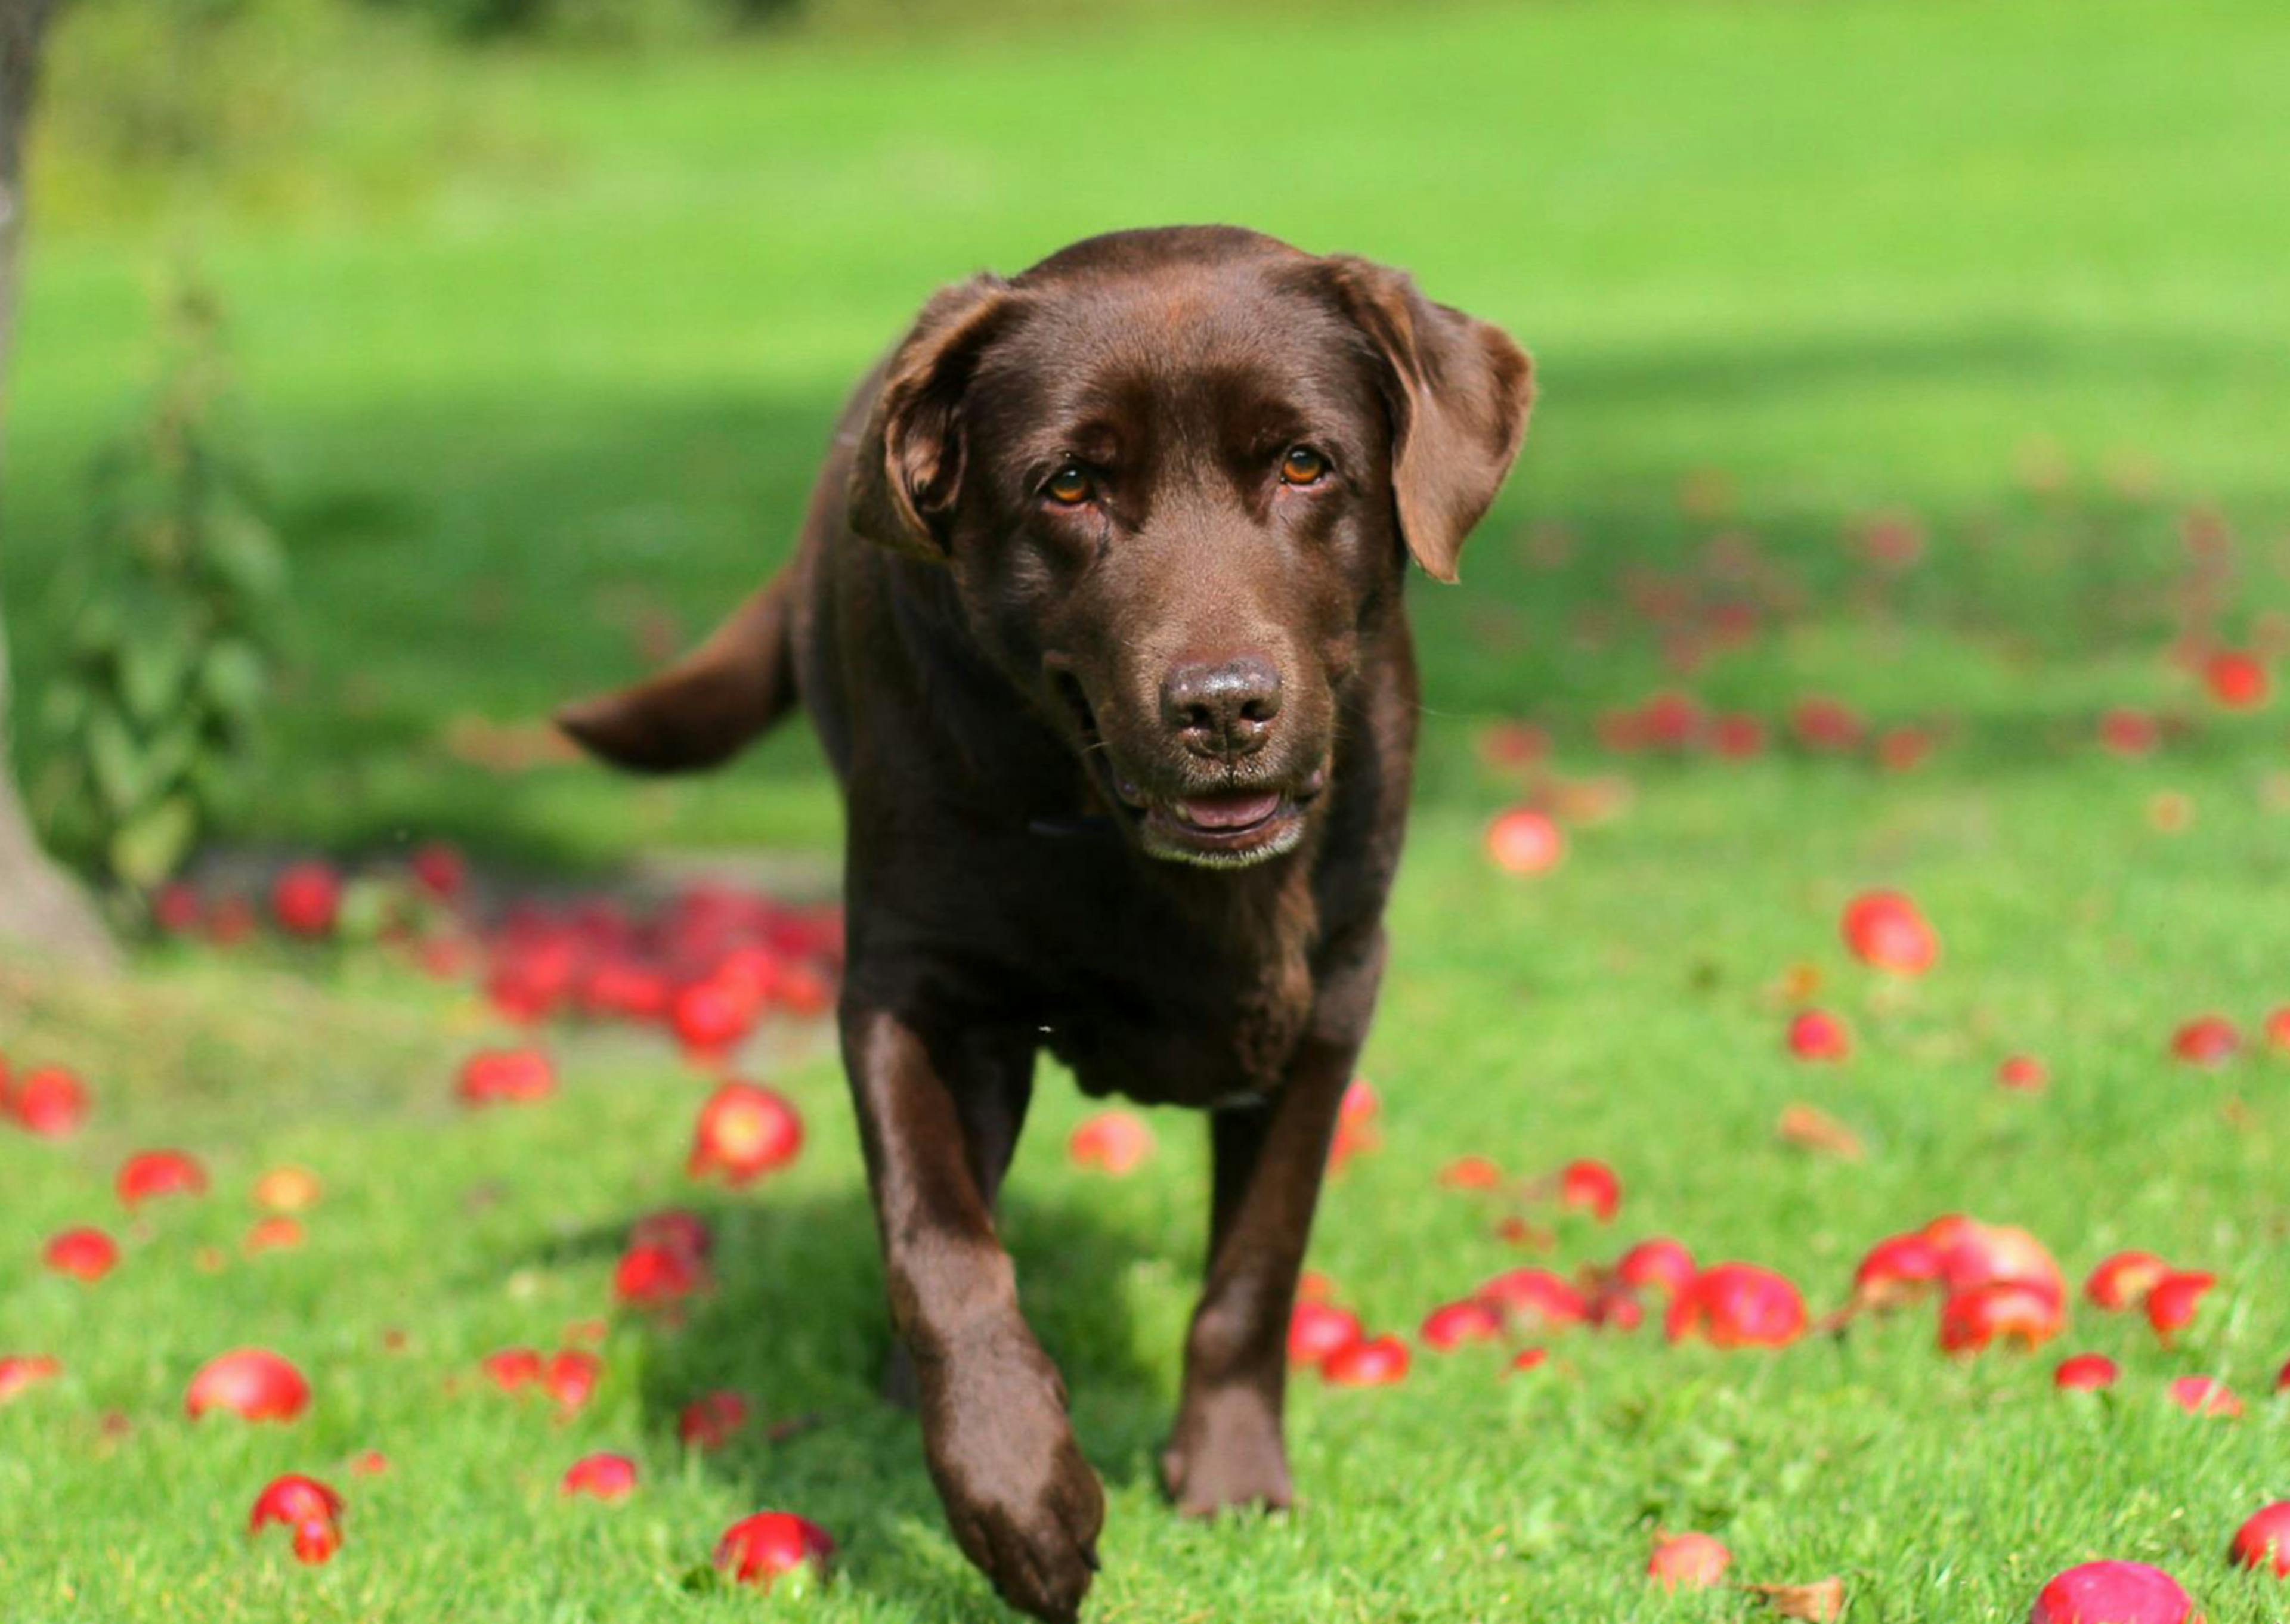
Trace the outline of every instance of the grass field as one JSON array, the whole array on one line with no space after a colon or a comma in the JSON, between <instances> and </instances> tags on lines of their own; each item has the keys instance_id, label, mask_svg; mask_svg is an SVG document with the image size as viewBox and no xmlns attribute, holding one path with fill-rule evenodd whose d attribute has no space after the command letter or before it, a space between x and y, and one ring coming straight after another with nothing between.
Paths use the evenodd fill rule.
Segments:
<instances>
[{"instance_id":1,"label":"grass field","mask_svg":"<svg viewBox=\"0 0 2290 1624\"><path fill-rule=\"evenodd\" d=\"M638 669L663 625L697 633L781 552L840 393L933 284L1117 224L1214 217L1410 265L1432 293L1508 324L1538 355L1544 391L1526 458L1453 588L1415 593L1429 710L1419 817L1393 917L1396 959L1366 1067L1385 1096L1384 1144L1333 1185L1312 1255L1376 1327L1398 1331L1521 1256L1435 1171L1467 1150L1525 1175L1596 1155L1629 1187L1615 1225L1560 1224L1561 1267L1657 1233L1785 1269L1830 1307L1870 1242L1955 1208L2035 1229L2072 1276L2133 1244L2222 1275L2220 1309L2182 1349L2087 1308L2046 1355L1942 1360L1926 1312L1764 1356L1578 1333L1536 1380L1503 1382L1494 1355L1422 1356L1402 1388L1344 1393L1301 1380L1291 1409L1300 1513L1199 1528L1162 1511L1149 1467L1173 1402L1205 1195L1192 1124L1158 1117L1159 1156L1121 1183L1065 1165L1079 1100L1046 1087L1007 1208L1023 1289L1111 1495L1095 1620L1482 1620L1757 1617L1745 1595L1661 1597L1640 1575L1656 1527L1718 1533L1749 1581L1845 1578L1854 1620L2019 1620L2046 1575L2094 1556L2168 1566L2221 1624L2281 1617L2284 1591L2225 1568L2234 1525L2290 1489L2290 1402L2267 1399L2290 1344L2290 1060L2257 1054L2213 1073L2167 1058L2174 1027L2214 1008L2250 1027L2290 993L2281 900L2290 866L2283 710L2221 713L2165 652L2189 629L2279 652L2290 587L2290 213L2274 206L2290 141L2290 20L2264 4L1623 4L1221 12L919 40L801 38L638 62L478 56L346 94L309 136L322 176L450 105L461 159L421 183L277 210L218 204L202 222L293 545L301 644L251 842L368 856L441 835L510 872L599 874L662 849L832 850L837 812L812 748L790 735L715 780L638 788L569 762L506 772L465 742ZM911 1424L871 1398L885 1316L839 1074L820 1033L781 1030L751 1062L805 1108L812 1148L751 1196L694 1196L679 1170L700 1084L661 1043L552 1034L568 1085L544 1108L466 1119L449 1100L457 1060L498 1033L476 1002L373 960L268 949L156 952L124 988L83 989L13 967L0 980L0 1052L81 1067L100 1101L88 1132L61 1147L0 1132L0 1351L56 1354L66 1376L0 1407L0 1591L23 1620L972 1620L1001 1616L941 1528ZM52 651L40 593L77 531L83 466L137 394L157 228L59 206L28 266L0 573L27 707ZM719 1288L680 1333L615 1321L598 1397L568 1425L476 1388L477 1359L602 1313L621 1225L687 1197L718 1217ZM1600 716L1666 688L1775 723L1814 693L1937 741L1914 772L1779 747L1742 762L1605 750ZM1520 788L1477 757L1482 726L1523 717L1548 726L1571 852L1548 876L1492 884L1479 829ZM765 1504L813 1516L845 1544L838 1578L811 1597L686 1591L723 1525ZM295 1356L319 1396L291 1429L184 1422L181 1388L205 1356L252 1342ZM315 1471L352 1497L344 1554L310 1571L241 1537L254 1491L280 1470ZM1903 985L1852 965L1836 939L1843 901L1873 884L1911 891L1943 937L1941 967ZM169 1142L207 1158L217 1193L129 1226L108 1188L126 1150ZM674 1442L679 1405L717 1385L821 1426L703 1459ZM302 1250L240 1258L252 1178L291 1161L327 1182ZM1849 1065L1807 1068L1782 1052L1791 966L1808 964L1861 1038ZM119 1272L85 1289L35 1267L40 1239L79 1221L129 1237ZM590 1448L636 1452L645 1481L620 1508L560 1502L556 1476ZM1677 671L1680 605L1756 609L1745 644ZM1855 1164L1777 1142L1789 1103L1830 1112L1867 1144ZM2096 718L2120 704L2174 718L2158 752L2126 761L2098 748ZM2050 1351L2116 1355L2124 1385L2095 1403L2054 1395ZM2184 1417L2160 1388L2192 1372L2225 1377L2250 1405L2237 1423ZM1906 514L1926 537L1917 563L1871 562L1867 524ZM2216 513L2232 548L2214 579L2184 539L2189 513ZM1997 1089L1997 1061L2024 1050L2052 1066L2043 1095Z\"/></svg>"}]
</instances>

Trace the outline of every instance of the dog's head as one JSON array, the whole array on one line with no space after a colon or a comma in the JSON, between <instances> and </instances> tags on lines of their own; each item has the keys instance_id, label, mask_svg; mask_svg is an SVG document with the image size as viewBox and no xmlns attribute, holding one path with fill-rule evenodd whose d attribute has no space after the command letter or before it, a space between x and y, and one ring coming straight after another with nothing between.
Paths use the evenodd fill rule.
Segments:
<instances>
[{"instance_id":1,"label":"dog's head","mask_svg":"<svg viewBox=\"0 0 2290 1624\"><path fill-rule=\"evenodd\" d=\"M1009 281L986 276L940 292L893 356L854 456L847 507L853 529L874 542L949 570L974 636L1013 683L1012 700L1061 732L1151 855L1210 866L1242 866L1293 850L1328 785L1341 707L1366 634L1396 609L1409 555L1436 579L1453 580L1463 540L1493 500L1520 447L1532 396L1529 359L1501 330L1423 298L1403 274L1354 258L1317 258L1242 229L1197 228L1119 233L1076 244Z\"/></svg>"},{"instance_id":2,"label":"dog's head","mask_svg":"<svg viewBox=\"0 0 2290 1624\"><path fill-rule=\"evenodd\" d=\"M1077 244L1008 283L985 276L934 298L894 358L853 470L851 522L863 536L950 568L975 632L1027 700L1066 736L1154 856L1210 865L1241 865L1291 850L1327 782L1341 700L1367 624L1395 605L1408 554L1437 578L1453 580L1464 537L1492 501L1519 447L1532 396L1528 358L1500 330L1421 298L1404 275L1351 258L1315 258L1243 230L1199 228L1124 233Z\"/></svg>"}]
</instances>

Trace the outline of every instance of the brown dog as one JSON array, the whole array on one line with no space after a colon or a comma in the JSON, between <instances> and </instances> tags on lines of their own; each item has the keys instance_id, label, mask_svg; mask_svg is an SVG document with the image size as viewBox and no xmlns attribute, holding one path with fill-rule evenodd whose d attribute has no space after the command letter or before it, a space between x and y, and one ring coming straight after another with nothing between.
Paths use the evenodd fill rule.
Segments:
<instances>
[{"instance_id":1,"label":"brown dog","mask_svg":"<svg viewBox=\"0 0 2290 1624\"><path fill-rule=\"evenodd\" d=\"M1162 1463L1168 1492L1185 1513L1290 1501L1282 1435L1285 1329L1341 1098L1370 1022L1385 951L1381 916L1398 858L1409 794L1418 690L1401 596L1407 556L1443 581L1515 460L1531 403L1529 360L1502 332L1421 297L1404 275L1352 258L1317 258L1238 228L1125 231L1077 244L1009 281L985 276L941 292L847 407L793 560L694 655L648 683L566 710L563 726L605 759L651 772L717 764L797 703L807 707L847 796L848 965L839 1018L897 1328L911 1357L929 1467L960 1545L1009 1603L1045 1620L1073 1620L1095 1570L1103 1494L1074 1442L1061 1379L1023 1319L993 1211L1045 1045L1089 1092L1209 1110L1214 1164L1206 1279L1188 1340L1181 1405Z\"/></svg>"}]
</instances>

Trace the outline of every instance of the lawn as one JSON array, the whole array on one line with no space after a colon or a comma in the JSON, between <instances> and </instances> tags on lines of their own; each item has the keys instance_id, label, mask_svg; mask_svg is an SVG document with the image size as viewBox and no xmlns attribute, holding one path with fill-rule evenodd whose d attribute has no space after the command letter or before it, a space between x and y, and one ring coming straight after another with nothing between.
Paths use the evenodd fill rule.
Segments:
<instances>
[{"instance_id":1,"label":"lawn","mask_svg":"<svg viewBox=\"0 0 2290 1624\"><path fill-rule=\"evenodd\" d=\"M1544 393L1522 467L1450 589L1417 583L1428 741L1381 1020L1369 1051L1384 1140L1333 1182L1311 1258L1376 1329L1401 1332L1506 1266L1595 1263L1653 1234L1786 1270L1827 1310L1875 1239L1957 1209L2033 1229L2070 1276L2129 1245L2219 1273L2221 1291L2182 1347L2079 1303L2053 1348L1944 1360L1928 1307L1766 1354L1575 1332L1534 1378L1504 1380L1498 1352L1424 1353L1399 1388L1346 1392L1300 1377L1290 1415L1300 1512L1205 1527L1173 1521L1152 1484L1197 1266L1205 1163L1192 1124L1156 1115L1158 1155L1122 1181L1067 1165L1084 1100L1045 1087L1005 1212L1023 1289L1112 1502L1093 1619L1357 1621L1757 1617L1740 1592L1663 1598L1641 1576L1656 1528L1717 1533L1746 1581L1846 1580L1854 1620L2019 1620L2048 1574L2097 1556L2169 1567L2220 1624L2280 1618L2284 1592L2225 1567L2235 1524L2290 1488L2290 1402L2269 1398L2290 1340L2290 1058L2258 1051L2258 1021L2289 996L2290 765L2281 708L2222 711L2168 652L2190 636L2280 652L2290 636L2290 212L2273 206L2290 138L2290 20L2263 3L1617 4L1218 11L928 38L820 36L629 62L495 53L345 93L310 129L310 172L342 175L447 108L455 161L419 180L274 207L219 201L201 222L295 556L299 653L248 844L387 863L412 839L451 837L492 876L617 886L637 860L769 851L806 886L837 834L831 788L793 733L716 780L638 787L571 762L487 762L558 699L632 674L668 629L698 633L783 550L839 395L933 284L1117 224L1217 217L1410 265L1432 293L1509 324L1537 354ZM451 1099L459 1060L508 1035L476 996L357 949L157 948L123 987L76 988L27 965L0 976L0 1052L77 1067L98 1100L86 1132L60 1144L0 1131L0 1353L53 1353L66 1373L0 1407L0 1588L25 1620L973 1620L1002 1616L941 1530L911 1423L871 1396L885 1324L856 1152L826 1035L778 1022L743 1063L800 1104L812 1138L797 1165L739 1196L688 1185L681 1169L702 1084L661 1038L549 1028L564 1088L543 1106L469 1116ZM54 645L40 594L78 531L84 465L138 393L159 228L60 198L35 228L10 436L1 582L28 711ZM627 1222L684 1201L718 1225L717 1285L678 1330L611 1311L609 1279ZM802 1511L844 1542L837 1578L800 1597L686 1588L723 1526L763 1505ZM1597 1156L1627 1187L1612 1226L1533 1207L1557 1248L1527 1253L1494 1234L1501 1204L1435 1183L1468 1150L1523 1178ZM317 1389L308 1420L260 1429L180 1419L182 1388L206 1356L249 1343L293 1356ZM600 1390L570 1422L485 1389L479 1358L608 1316ZM314 1471L349 1495L348 1545L320 1569L242 1536L255 1491L283 1470ZM1611 712L1666 690L1768 724L1759 754L1615 749ZM1942 938L1938 967L1906 980L1853 963L1836 921L1857 890L1911 892ZM108 1187L122 1156L158 1143L201 1155L214 1193L124 1220ZM1481 827L1524 794L1560 812L1566 860L1533 880L1491 876ZM243 1257L253 1178L291 1163L325 1182L300 1249ZM680 1406L719 1386L805 1429L701 1456L675 1441ZM1790 743L1791 712L1833 697L1917 764ZM114 1229L126 1260L91 1288L40 1271L43 1237L83 1221ZM560 1500L563 1468L594 1448L636 1454L643 1485L615 1508ZM1782 1029L1808 997L1846 1016L1859 1042L1841 1067L1792 1060ZM2213 1071L2170 1059L2173 1029L2214 1009L2252 1034L2252 1052ZM1484 729L1517 719L1546 728L1553 753L1526 777L1482 758ZM2223 1377L2249 1406L2236 1423L2182 1415L2161 1389L2191 1372ZM1856 1161L1781 1142L1788 1105L1826 1111L1863 1143ZM2056 1396L2053 1356L2091 1348L2123 1363L2113 1395ZM2110 707L2162 716L2161 748L2130 758L2100 746ZM2046 1092L1999 1090L1997 1064L2022 1051L2049 1063Z\"/></svg>"}]
</instances>

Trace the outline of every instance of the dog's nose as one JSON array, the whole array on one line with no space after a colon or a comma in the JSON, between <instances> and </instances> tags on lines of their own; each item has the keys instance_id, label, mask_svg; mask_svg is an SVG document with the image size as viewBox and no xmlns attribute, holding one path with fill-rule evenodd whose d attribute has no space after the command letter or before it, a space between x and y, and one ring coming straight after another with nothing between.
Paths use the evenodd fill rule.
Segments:
<instances>
[{"instance_id":1,"label":"dog's nose","mask_svg":"<svg viewBox=\"0 0 2290 1624\"><path fill-rule=\"evenodd\" d=\"M1201 661L1181 664L1168 673L1161 688L1164 724L1181 737L1188 748L1201 756L1233 760L1263 745L1282 704L1282 685L1278 670L1262 656L1247 654L1220 662Z\"/></svg>"}]
</instances>

